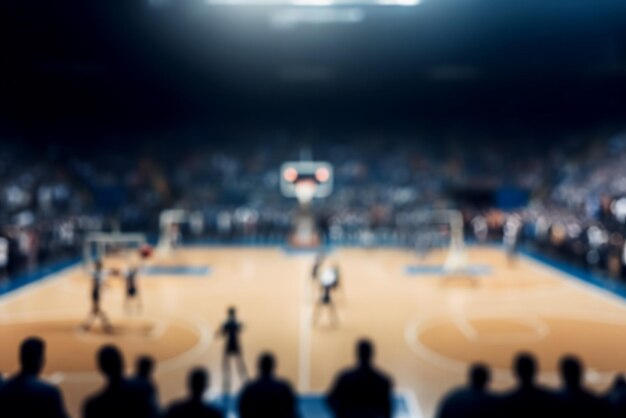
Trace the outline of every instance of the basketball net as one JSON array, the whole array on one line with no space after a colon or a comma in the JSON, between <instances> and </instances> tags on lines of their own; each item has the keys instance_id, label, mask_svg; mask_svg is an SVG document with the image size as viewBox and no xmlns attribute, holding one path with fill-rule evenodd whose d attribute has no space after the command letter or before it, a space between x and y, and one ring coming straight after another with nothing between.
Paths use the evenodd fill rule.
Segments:
<instances>
[{"instance_id":1,"label":"basketball net","mask_svg":"<svg viewBox=\"0 0 626 418\"><path fill-rule=\"evenodd\" d=\"M462 221L453 217L451 220L451 237L448 254L444 263L444 271L448 274L456 274L463 273L467 268L468 261L463 238Z\"/></svg>"},{"instance_id":2,"label":"basketball net","mask_svg":"<svg viewBox=\"0 0 626 418\"><path fill-rule=\"evenodd\" d=\"M312 200L315 195L317 186L313 180L300 180L295 185L295 194L297 199L302 206L308 206Z\"/></svg>"},{"instance_id":3,"label":"basketball net","mask_svg":"<svg viewBox=\"0 0 626 418\"><path fill-rule=\"evenodd\" d=\"M448 274L456 274L461 273L465 271L467 267L467 255L464 248L464 245L455 238L453 237L450 244L447 256L444 263L444 271Z\"/></svg>"}]
</instances>

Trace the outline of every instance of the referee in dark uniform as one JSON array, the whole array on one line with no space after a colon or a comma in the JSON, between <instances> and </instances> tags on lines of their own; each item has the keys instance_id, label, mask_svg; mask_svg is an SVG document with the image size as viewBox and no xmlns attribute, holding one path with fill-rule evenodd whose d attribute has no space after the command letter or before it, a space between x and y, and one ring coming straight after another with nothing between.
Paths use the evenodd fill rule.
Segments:
<instances>
[{"instance_id":1,"label":"referee in dark uniform","mask_svg":"<svg viewBox=\"0 0 626 418\"><path fill-rule=\"evenodd\" d=\"M216 334L225 339L225 343L222 363L223 371L223 381L224 395L227 401L230 392L231 382L231 361L234 360L236 362L241 381L246 381L248 375L241 347L239 336L243 328L243 324L238 321L235 308L232 307L228 309L228 317Z\"/></svg>"}]
</instances>

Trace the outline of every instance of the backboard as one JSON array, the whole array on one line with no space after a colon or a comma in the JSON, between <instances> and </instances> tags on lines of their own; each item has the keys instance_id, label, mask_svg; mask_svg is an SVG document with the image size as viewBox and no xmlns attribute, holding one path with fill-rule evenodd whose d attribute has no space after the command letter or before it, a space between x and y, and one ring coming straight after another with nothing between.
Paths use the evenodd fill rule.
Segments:
<instances>
[{"instance_id":1,"label":"backboard","mask_svg":"<svg viewBox=\"0 0 626 418\"><path fill-rule=\"evenodd\" d=\"M302 200L303 197L308 200L315 198L323 198L327 197L332 193L333 187L333 168L331 164L327 162L313 161L293 161L283 163L280 170L280 187L282 194L286 197L294 197ZM306 196L303 196L302 190L298 189L304 189L303 185L306 185Z\"/></svg>"}]
</instances>

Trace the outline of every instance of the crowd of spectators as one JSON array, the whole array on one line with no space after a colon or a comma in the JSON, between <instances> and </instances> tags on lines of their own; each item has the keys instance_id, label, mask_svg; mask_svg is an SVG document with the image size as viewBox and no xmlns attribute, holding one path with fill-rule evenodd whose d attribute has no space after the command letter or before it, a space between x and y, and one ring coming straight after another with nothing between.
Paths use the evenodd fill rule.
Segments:
<instances>
[{"instance_id":1,"label":"crowd of spectators","mask_svg":"<svg viewBox=\"0 0 626 418\"><path fill-rule=\"evenodd\" d=\"M97 366L104 379L103 387L84 401L81 415L85 418L113 417L124 418L219 418L227 416L230 406L228 400L213 404L206 401L205 396L209 390L210 378L209 371L202 367L191 369L188 379L188 397L174 402L166 408L161 407L158 394L158 388L152 376L154 370L152 358L143 356L139 359L136 375L126 376L123 354L115 345L104 345L97 353ZM31 337L23 341L20 350L20 370L4 382L0 372L0 416L7 418L35 417L42 418L68 418L63 395L59 388L39 378L45 363L45 341L36 337ZM338 418L391 418L393 407L393 394L392 381L383 373L377 370L373 363L374 347L369 340L361 340L357 346L357 363L355 367L339 373L327 395L328 409ZM245 383L238 397L236 408L239 418L296 418L300 416L298 397L289 382L276 376L276 360L272 353L266 352L259 356L257 377Z\"/></svg>"},{"instance_id":2,"label":"crowd of spectators","mask_svg":"<svg viewBox=\"0 0 626 418\"><path fill-rule=\"evenodd\" d=\"M497 394L489 389L490 371L488 367L482 364L475 364L470 367L467 384L449 393L440 403L436 418L521 417L553 417L557 416L577 418L590 417L621 417L626 411L626 388L622 376L617 377L606 393L598 394L586 388L584 382L585 370L581 360L576 357L568 355L560 359L559 371L562 387L555 389L545 387L538 382L538 367L537 360L532 354L521 352L514 358L513 371L517 386L507 392Z\"/></svg>"},{"instance_id":3,"label":"crowd of spectators","mask_svg":"<svg viewBox=\"0 0 626 418\"><path fill-rule=\"evenodd\" d=\"M462 418L534 417L603 418L622 417L626 412L626 381L619 375L605 394L598 394L585 387L584 380L585 371L582 362L574 356L563 356L560 362L561 387L557 389L547 388L538 383L538 366L536 358L532 354L523 352L514 357L513 368L516 385L507 392L496 393L489 389L490 368L483 364L470 365L467 385L451 390L441 401L436 412L436 418ZM228 415L229 402L209 402L206 398L210 383L209 371L202 367L194 368L189 373L187 385L188 396L162 408L159 398L157 385L152 376L154 369L151 357L140 357L135 376L126 376L123 354L115 345L104 345L97 353L97 366L104 379L103 387L84 401L81 416L85 418L113 417L126 418L220 418ZM392 418L394 414L394 392L392 379L375 367L373 362L374 346L369 340L361 340L357 345L357 362L355 366L338 374L325 397L327 412L336 418ZM4 382L0 373L0 416L8 418L36 417L43 418L68 418L61 390L40 377L45 361L45 342L37 337L31 337L23 341L20 350L20 370ZM267 351L259 356L257 377L244 383L235 407L239 418L297 418L303 416L297 396L289 382L276 376L276 359Z\"/></svg>"},{"instance_id":4,"label":"crowd of spectators","mask_svg":"<svg viewBox=\"0 0 626 418\"><path fill-rule=\"evenodd\" d=\"M157 237L161 210L178 207L197 213L202 221L185 227L184 239L285 243L298 203L282 196L279 190L279 166L286 161L307 158L329 161L334 165L334 192L328 199L314 201L313 205L325 243L414 245L423 228L423 218L414 215L422 210L458 208L464 212L467 239L500 240L507 217L513 214L523 219L520 241L538 246L571 261L621 277L624 263L622 254L626 219L626 136L622 134L582 135L553 139L546 144L537 139L515 138L465 139L462 135L420 136L367 134L347 136L324 141L307 140L308 147L281 137L238 143L182 141L174 147L169 143L150 148L135 145L124 152L97 144L97 150L62 146L35 152L28 146L0 145L0 275L11 276L34 270L39 263L79 256L83 238L90 231L139 231ZM516 199L501 198L512 191Z\"/></svg>"}]
</instances>

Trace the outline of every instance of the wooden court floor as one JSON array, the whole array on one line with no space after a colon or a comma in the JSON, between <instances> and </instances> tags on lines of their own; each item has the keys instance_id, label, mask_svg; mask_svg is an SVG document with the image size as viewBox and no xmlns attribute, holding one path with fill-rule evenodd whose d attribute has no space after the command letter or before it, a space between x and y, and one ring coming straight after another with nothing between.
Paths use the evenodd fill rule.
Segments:
<instances>
[{"instance_id":1,"label":"wooden court floor","mask_svg":"<svg viewBox=\"0 0 626 418\"><path fill-rule=\"evenodd\" d=\"M353 343L362 336L374 339L377 348L376 363L394 377L396 388L412 395L417 416L431 417L442 394L464 380L468 362L483 361L494 367L494 388L505 389L512 385L509 367L513 354L524 349L538 354L544 383L557 384L555 372L559 357L567 352L581 356L588 367L587 382L600 390L608 385L616 372L626 369L626 304L621 299L571 278L556 270L524 257L511 266L500 249L475 247L468 250L470 264L481 268L477 278L445 278L429 267L441 265L446 254L436 251L422 260L410 251L391 249L336 249L330 259L341 267L344 287L336 296L341 325L335 329L324 317L318 327L312 327L311 312L317 293L309 277L313 254L289 254L278 248L195 248L180 249L168 256L155 256L150 262L155 267L211 268L208 275L179 274L142 276L140 284L144 307L143 314L129 316L123 309L123 283L116 279L109 280L103 302L117 329L113 335L105 335L97 329L87 334L77 330L88 310L89 276L78 266L0 298L0 371L6 373L16 371L19 340L30 335L40 335L48 341L46 377L62 385L69 411L78 418L81 400L101 384L94 365L95 352L103 343L115 343L124 350L129 368L138 354L148 353L158 360L157 377L164 405L184 393L186 370L195 365L207 365L213 374L213 396L220 391L222 342L213 336L229 306L236 306L245 325L242 341L248 368L254 371L257 354L268 349L278 356L278 373L290 380L301 393L325 392L337 371L353 362ZM118 259L109 259L106 267L119 265Z\"/></svg>"}]
</instances>

